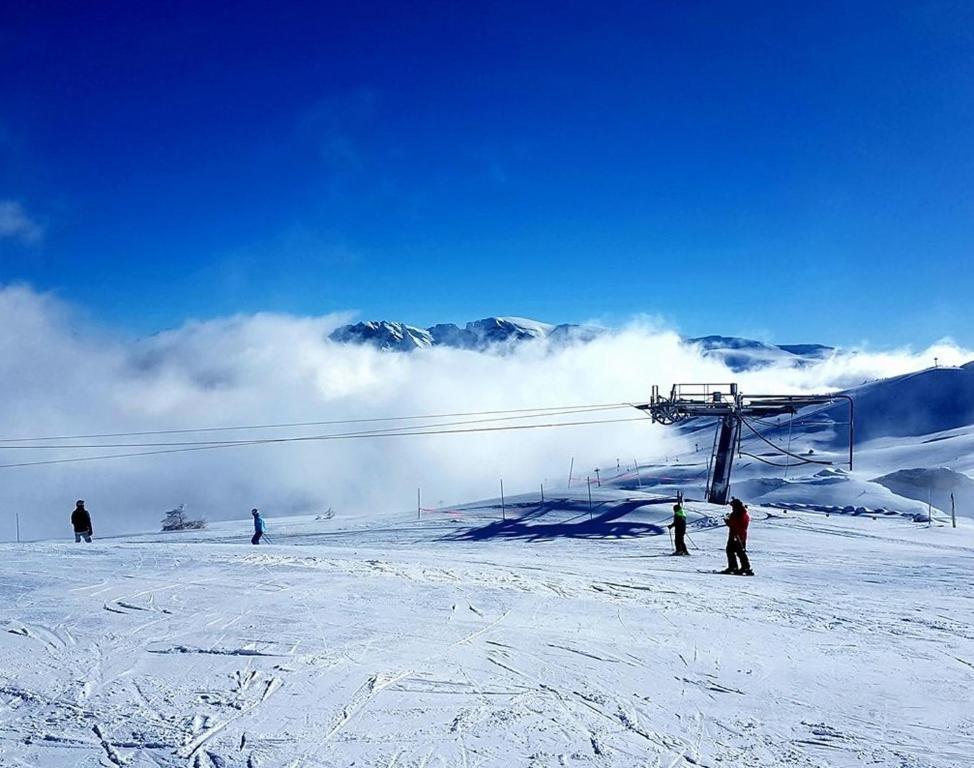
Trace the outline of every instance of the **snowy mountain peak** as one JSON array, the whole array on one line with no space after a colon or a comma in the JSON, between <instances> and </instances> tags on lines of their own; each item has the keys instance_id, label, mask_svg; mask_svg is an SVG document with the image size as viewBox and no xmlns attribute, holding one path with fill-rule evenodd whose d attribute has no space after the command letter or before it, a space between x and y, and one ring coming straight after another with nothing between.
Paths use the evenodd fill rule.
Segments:
<instances>
[{"instance_id":1,"label":"snowy mountain peak","mask_svg":"<svg viewBox=\"0 0 974 768\"><path fill-rule=\"evenodd\" d=\"M494 316L468 322L462 326L452 323L436 324L424 329L401 322L383 321L368 321L340 327L330 335L331 340L342 343L368 344L384 350L407 351L438 346L475 351L497 350L506 351L521 343L542 340L555 344L584 344L599 338L607 331L599 327L573 324L552 324L515 316ZM685 339L688 343L698 346L702 354L719 359L734 371L747 371L775 365L802 366L824 359L838 350L819 344L774 345L751 339L718 335Z\"/></svg>"},{"instance_id":2,"label":"snowy mountain peak","mask_svg":"<svg viewBox=\"0 0 974 768\"><path fill-rule=\"evenodd\" d=\"M340 327L330 335L331 340L343 343L368 343L382 349L405 351L432 346L434 342L429 331L398 322L380 321L368 321Z\"/></svg>"},{"instance_id":3,"label":"snowy mountain peak","mask_svg":"<svg viewBox=\"0 0 974 768\"><path fill-rule=\"evenodd\" d=\"M590 341L602 333L601 329L570 324L555 325L518 317L490 317L466 323L464 328L452 323L437 324L423 330L400 322L372 321L343 326L329 336L334 341L345 343L371 344L382 349L405 351L434 346L442 346L461 349L483 351L488 349L509 347L523 342L542 339L565 343Z\"/></svg>"}]
</instances>

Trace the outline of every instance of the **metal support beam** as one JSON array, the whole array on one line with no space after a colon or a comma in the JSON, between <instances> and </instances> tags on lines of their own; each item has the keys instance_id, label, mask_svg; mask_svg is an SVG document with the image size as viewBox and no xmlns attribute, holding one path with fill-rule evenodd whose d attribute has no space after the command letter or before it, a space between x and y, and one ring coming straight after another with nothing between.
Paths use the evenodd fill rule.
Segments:
<instances>
[{"instance_id":1,"label":"metal support beam","mask_svg":"<svg viewBox=\"0 0 974 768\"><path fill-rule=\"evenodd\" d=\"M713 476L708 497L708 502L716 504L727 504L729 500L731 473L733 462L733 456L740 433L741 424L739 418L735 415L728 414L722 418L719 435L715 451L713 470Z\"/></svg>"},{"instance_id":2,"label":"metal support beam","mask_svg":"<svg viewBox=\"0 0 974 768\"><path fill-rule=\"evenodd\" d=\"M755 431L747 419L786 416L794 416L803 408L815 405L830 405L839 400L846 401L849 413L848 426L848 467L852 470L855 435L855 405L852 397L845 394L806 395L742 394L735 383L721 384L674 384L668 397L661 395L658 386L653 386L650 402L634 406L650 414L654 422L662 424L676 424L698 418L716 418L719 424L712 455L707 492L708 502L725 505L730 497L730 478L735 451L739 450L743 424L781 453L792 455L785 449L775 445Z\"/></svg>"}]
</instances>

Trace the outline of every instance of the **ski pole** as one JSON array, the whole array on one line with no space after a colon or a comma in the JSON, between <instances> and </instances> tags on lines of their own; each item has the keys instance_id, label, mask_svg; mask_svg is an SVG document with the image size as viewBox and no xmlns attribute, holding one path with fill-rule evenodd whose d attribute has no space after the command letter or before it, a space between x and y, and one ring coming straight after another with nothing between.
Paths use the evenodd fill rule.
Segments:
<instances>
[{"instance_id":1,"label":"ski pole","mask_svg":"<svg viewBox=\"0 0 974 768\"><path fill-rule=\"evenodd\" d=\"M700 549L695 543L689 535L690 534L686 534L686 538L694 548L698 550Z\"/></svg>"}]
</instances>

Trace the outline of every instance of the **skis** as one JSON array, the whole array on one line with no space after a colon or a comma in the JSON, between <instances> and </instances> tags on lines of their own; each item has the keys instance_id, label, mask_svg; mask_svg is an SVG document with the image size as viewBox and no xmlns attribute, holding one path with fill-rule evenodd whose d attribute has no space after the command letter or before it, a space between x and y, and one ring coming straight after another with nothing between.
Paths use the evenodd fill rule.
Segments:
<instances>
[{"instance_id":1,"label":"skis","mask_svg":"<svg viewBox=\"0 0 974 768\"><path fill-rule=\"evenodd\" d=\"M733 576L753 576L755 575L753 571L749 572L736 573L734 572L728 573L723 570L706 570L698 569L697 573L710 574Z\"/></svg>"}]
</instances>

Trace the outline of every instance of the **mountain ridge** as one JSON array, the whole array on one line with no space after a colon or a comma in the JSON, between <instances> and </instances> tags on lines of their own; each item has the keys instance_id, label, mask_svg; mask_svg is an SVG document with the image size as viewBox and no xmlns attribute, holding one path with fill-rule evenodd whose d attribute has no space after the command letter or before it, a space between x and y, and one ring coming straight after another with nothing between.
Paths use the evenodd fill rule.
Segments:
<instances>
[{"instance_id":1,"label":"mountain ridge","mask_svg":"<svg viewBox=\"0 0 974 768\"><path fill-rule=\"evenodd\" d=\"M552 324L526 318L507 316L493 316L468 322L462 327L453 323L440 323L423 328L399 321L373 320L340 326L328 338L339 343L366 344L383 350L405 352L434 347L444 347L476 351L509 350L522 343L543 340L558 344L588 343L609 332L608 328L570 323ZM819 361L839 351L834 347L812 343L775 345L751 339L718 335L685 338L685 342L699 347L705 356L718 358L736 372L782 363L799 366Z\"/></svg>"}]
</instances>

